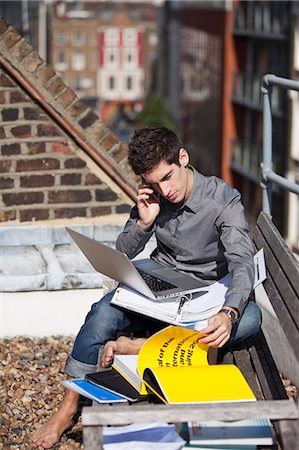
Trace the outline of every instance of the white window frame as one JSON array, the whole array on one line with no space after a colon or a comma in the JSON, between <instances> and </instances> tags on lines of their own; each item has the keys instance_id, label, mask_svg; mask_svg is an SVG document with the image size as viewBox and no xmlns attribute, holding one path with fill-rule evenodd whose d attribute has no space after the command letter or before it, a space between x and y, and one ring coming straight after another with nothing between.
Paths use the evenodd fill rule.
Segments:
<instances>
[{"instance_id":1,"label":"white window frame","mask_svg":"<svg viewBox=\"0 0 299 450\"><path fill-rule=\"evenodd\" d=\"M74 75L72 78L72 80L73 88L77 91L81 90L81 77L78 75Z\"/></svg>"},{"instance_id":2,"label":"white window frame","mask_svg":"<svg viewBox=\"0 0 299 450\"><path fill-rule=\"evenodd\" d=\"M114 46L119 44L119 29L114 27L115 28L110 27L112 28L107 28L105 32L105 37L104 37L106 45L112 45Z\"/></svg>"},{"instance_id":3,"label":"white window frame","mask_svg":"<svg viewBox=\"0 0 299 450\"><path fill-rule=\"evenodd\" d=\"M58 64L62 64L66 63L66 56L64 51L60 50L58 52L57 50L56 57L56 63ZM61 57L62 55L62 59Z\"/></svg>"},{"instance_id":4,"label":"white window frame","mask_svg":"<svg viewBox=\"0 0 299 450\"><path fill-rule=\"evenodd\" d=\"M67 70L68 66L67 62L67 58L65 52L61 50L58 50L55 55L55 70L59 71L63 71ZM63 56L61 59L60 56Z\"/></svg>"},{"instance_id":5,"label":"white window frame","mask_svg":"<svg viewBox=\"0 0 299 450\"><path fill-rule=\"evenodd\" d=\"M76 71L81 71L85 70L86 66L86 58L84 53L82 52L74 52L71 57L72 57L72 69Z\"/></svg>"},{"instance_id":6,"label":"white window frame","mask_svg":"<svg viewBox=\"0 0 299 450\"><path fill-rule=\"evenodd\" d=\"M105 67L110 68L115 68L119 66L119 48L117 47L106 47L104 53L104 61ZM114 60L112 61L110 60L110 56L112 55L114 56Z\"/></svg>"},{"instance_id":7,"label":"white window frame","mask_svg":"<svg viewBox=\"0 0 299 450\"><path fill-rule=\"evenodd\" d=\"M135 28L129 27L131 28L124 28L123 31L123 45L126 46L132 46L137 45L137 31Z\"/></svg>"},{"instance_id":8,"label":"white window frame","mask_svg":"<svg viewBox=\"0 0 299 450\"><path fill-rule=\"evenodd\" d=\"M117 77L114 75L111 74L107 75L106 84L107 82L107 90L111 93L115 93L117 88ZM113 80L114 84L113 88L110 87L110 80Z\"/></svg>"},{"instance_id":9,"label":"white window frame","mask_svg":"<svg viewBox=\"0 0 299 450\"><path fill-rule=\"evenodd\" d=\"M81 46L85 45L87 39L86 32L82 30L78 29L78 30L73 31L72 36L72 44L76 46ZM78 34L82 36L78 38Z\"/></svg>"},{"instance_id":10,"label":"white window frame","mask_svg":"<svg viewBox=\"0 0 299 450\"><path fill-rule=\"evenodd\" d=\"M123 53L123 63L124 67L128 68L137 67L137 49L135 48L124 48ZM128 56L130 55L132 56L132 60L130 61L128 61Z\"/></svg>"},{"instance_id":11,"label":"white window frame","mask_svg":"<svg viewBox=\"0 0 299 450\"><path fill-rule=\"evenodd\" d=\"M133 75L126 75L125 78L125 86L126 92L128 92L130 93L134 91L135 87L135 82L134 84L135 79L134 79ZM131 87L129 88L128 84L131 84ZM130 79L130 83L128 83L129 81Z\"/></svg>"},{"instance_id":12,"label":"white window frame","mask_svg":"<svg viewBox=\"0 0 299 450\"><path fill-rule=\"evenodd\" d=\"M57 30L55 34L55 42L57 46L63 46L67 44L68 42L68 35L66 31L62 30Z\"/></svg>"}]
</instances>

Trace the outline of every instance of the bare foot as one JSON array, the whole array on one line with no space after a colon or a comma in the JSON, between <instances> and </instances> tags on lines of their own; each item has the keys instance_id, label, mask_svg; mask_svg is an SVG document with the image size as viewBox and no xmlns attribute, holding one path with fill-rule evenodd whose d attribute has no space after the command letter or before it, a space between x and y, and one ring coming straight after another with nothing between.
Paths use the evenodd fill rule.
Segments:
<instances>
[{"instance_id":1,"label":"bare foot","mask_svg":"<svg viewBox=\"0 0 299 450\"><path fill-rule=\"evenodd\" d=\"M46 449L50 449L55 444L59 441L63 433L74 424L72 421L75 414L77 412L78 406L79 395L77 393L67 389L63 400L58 411L54 414L46 424L42 426L32 433L32 441L36 444Z\"/></svg>"},{"instance_id":2,"label":"bare foot","mask_svg":"<svg viewBox=\"0 0 299 450\"><path fill-rule=\"evenodd\" d=\"M113 362L114 356L116 354L137 354L142 346L146 340L145 338L131 339L125 336L121 336L115 341L108 341L105 345L101 355L100 362L101 366L105 368L110 366Z\"/></svg>"}]
</instances>

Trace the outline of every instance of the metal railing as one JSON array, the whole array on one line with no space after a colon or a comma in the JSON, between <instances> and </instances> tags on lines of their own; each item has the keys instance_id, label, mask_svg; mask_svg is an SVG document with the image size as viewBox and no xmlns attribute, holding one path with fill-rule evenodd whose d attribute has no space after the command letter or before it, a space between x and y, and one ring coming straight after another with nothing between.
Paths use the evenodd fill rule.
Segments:
<instances>
[{"instance_id":1,"label":"metal railing","mask_svg":"<svg viewBox=\"0 0 299 450\"><path fill-rule=\"evenodd\" d=\"M263 102L263 153L261 165L263 196L263 211L271 215L272 191L272 182L284 189L299 195L299 184L290 181L286 178L279 175L273 171L272 160L272 108L271 104L272 86L275 86L289 90L299 91L299 82L275 76L276 75L268 74L263 77L261 89Z\"/></svg>"}]
</instances>

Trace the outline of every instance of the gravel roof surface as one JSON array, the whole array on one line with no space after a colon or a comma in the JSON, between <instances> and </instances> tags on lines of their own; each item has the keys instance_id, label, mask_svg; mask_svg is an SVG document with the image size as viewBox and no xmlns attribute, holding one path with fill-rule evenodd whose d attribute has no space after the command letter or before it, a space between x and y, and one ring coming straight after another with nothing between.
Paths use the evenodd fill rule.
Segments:
<instances>
[{"instance_id":1,"label":"gravel roof surface","mask_svg":"<svg viewBox=\"0 0 299 450\"><path fill-rule=\"evenodd\" d=\"M63 397L64 388L59 382L64 379L64 365L68 354L72 346L73 338L67 337L49 337L41 339L34 339L23 337L16 337L12 339L0 339L0 377L1 381L0 390L0 449L11 450L17 450L41 448L31 442L31 433L35 428L37 424L42 424L48 421L49 417L55 412ZM79 421L69 432L63 435L60 442L52 448L66 450L83 449L81 428L81 424Z\"/></svg>"}]
</instances>

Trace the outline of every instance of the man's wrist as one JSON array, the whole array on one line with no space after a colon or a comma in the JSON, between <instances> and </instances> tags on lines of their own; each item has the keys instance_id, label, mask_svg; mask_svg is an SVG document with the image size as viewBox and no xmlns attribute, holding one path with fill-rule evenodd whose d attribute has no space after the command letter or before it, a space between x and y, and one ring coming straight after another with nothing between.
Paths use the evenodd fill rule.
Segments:
<instances>
[{"instance_id":1,"label":"man's wrist","mask_svg":"<svg viewBox=\"0 0 299 450\"><path fill-rule=\"evenodd\" d=\"M239 317L239 313L238 309L225 305L224 305L221 310L223 310L232 311L235 315L237 319Z\"/></svg>"},{"instance_id":2,"label":"man's wrist","mask_svg":"<svg viewBox=\"0 0 299 450\"><path fill-rule=\"evenodd\" d=\"M218 312L225 314L229 319L232 325L236 323L238 319L239 315L238 310L235 309L231 307L225 306Z\"/></svg>"},{"instance_id":3,"label":"man's wrist","mask_svg":"<svg viewBox=\"0 0 299 450\"><path fill-rule=\"evenodd\" d=\"M151 223L147 225L143 223L140 219L137 219L136 223L137 227L143 231L148 231L152 225L152 223Z\"/></svg>"}]
</instances>

